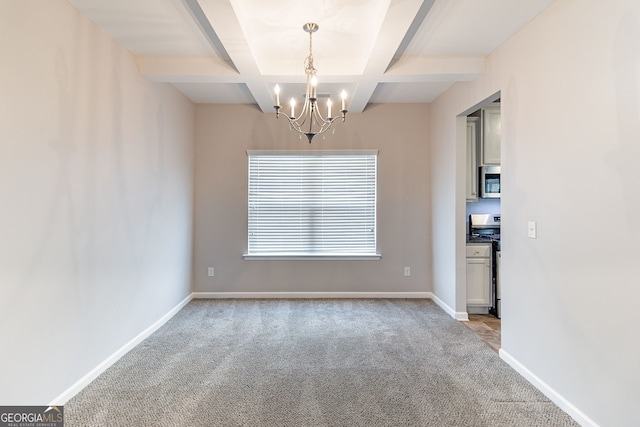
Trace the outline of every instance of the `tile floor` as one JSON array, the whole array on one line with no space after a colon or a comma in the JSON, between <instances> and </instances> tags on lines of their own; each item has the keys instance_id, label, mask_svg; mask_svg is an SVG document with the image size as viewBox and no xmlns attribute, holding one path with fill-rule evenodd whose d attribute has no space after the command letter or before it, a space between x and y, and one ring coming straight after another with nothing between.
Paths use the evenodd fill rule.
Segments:
<instances>
[{"instance_id":1,"label":"tile floor","mask_svg":"<svg viewBox=\"0 0 640 427\"><path fill-rule=\"evenodd\" d=\"M501 320L490 314L469 314L469 321L463 323L478 335L480 339L496 352L499 351L501 344Z\"/></svg>"}]
</instances>

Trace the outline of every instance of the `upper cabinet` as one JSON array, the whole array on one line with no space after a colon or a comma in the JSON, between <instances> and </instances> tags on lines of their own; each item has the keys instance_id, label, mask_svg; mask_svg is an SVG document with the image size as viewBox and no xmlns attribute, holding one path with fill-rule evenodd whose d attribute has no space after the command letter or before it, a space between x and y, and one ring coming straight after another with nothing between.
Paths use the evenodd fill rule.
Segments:
<instances>
[{"instance_id":1,"label":"upper cabinet","mask_svg":"<svg viewBox=\"0 0 640 427\"><path fill-rule=\"evenodd\" d=\"M501 166L501 115L499 102L495 102L467 116L466 131L466 202L477 202L479 197L487 198L485 197L496 198L500 196L492 196L482 195L479 191L480 182L479 171L482 166Z\"/></svg>"},{"instance_id":2,"label":"upper cabinet","mask_svg":"<svg viewBox=\"0 0 640 427\"><path fill-rule=\"evenodd\" d=\"M466 140L466 201L477 201L478 197L478 173L477 152L479 128L479 118L475 117L467 117Z\"/></svg>"},{"instance_id":3,"label":"upper cabinet","mask_svg":"<svg viewBox=\"0 0 640 427\"><path fill-rule=\"evenodd\" d=\"M481 110L481 131L482 135L480 147L481 147L481 155L480 166L491 165L500 165L501 161L501 116L499 103L495 103L486 107Z\"/></svg>"}]
</instances>

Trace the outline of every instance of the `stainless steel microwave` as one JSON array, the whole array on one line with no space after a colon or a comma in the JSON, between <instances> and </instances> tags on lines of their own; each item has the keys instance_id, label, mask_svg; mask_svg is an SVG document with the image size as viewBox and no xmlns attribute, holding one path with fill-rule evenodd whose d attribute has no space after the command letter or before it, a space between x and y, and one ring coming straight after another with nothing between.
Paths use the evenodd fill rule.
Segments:
<instances>
[{"instance_id":1,"label":"stainless steel microwave","mask_svg":"<svg viewBox=\"0 0 640 427\"><path fill-rule=\"evenodd\" d=\"M500 198L501 190L501 166L484 166L480 168L480 198Z\"/></svg>"}]
</instances>

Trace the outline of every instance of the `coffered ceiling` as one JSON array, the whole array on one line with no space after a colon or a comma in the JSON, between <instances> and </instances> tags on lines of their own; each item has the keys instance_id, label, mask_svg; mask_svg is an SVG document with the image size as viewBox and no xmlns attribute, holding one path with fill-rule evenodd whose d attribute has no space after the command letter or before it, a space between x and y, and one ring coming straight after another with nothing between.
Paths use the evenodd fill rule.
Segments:
<instances>
[{"instance_id":1,"label":"coffered ceiling","mask_svg":"<svg viewBox=\"0 0 640 427\"><path fill-rule=\"evenodd\" d=\"M265 112L273 112L273 87L278 82L285 97L300 96L305 90L304 62L309 50L309 35L302 30L305 23L316 22L320 29L313 35L313 53L319 81L318 93L336 95L344 88L349 94L349 111L361 113L370 103L429 103L455 82L473 80L483 73L485 57L555 0L281 0L274 2L262 0L67 0L137 57L142 75L152 81L170 83L196 103L229 103L256 104Z\"/></svg>"}]
</instances>

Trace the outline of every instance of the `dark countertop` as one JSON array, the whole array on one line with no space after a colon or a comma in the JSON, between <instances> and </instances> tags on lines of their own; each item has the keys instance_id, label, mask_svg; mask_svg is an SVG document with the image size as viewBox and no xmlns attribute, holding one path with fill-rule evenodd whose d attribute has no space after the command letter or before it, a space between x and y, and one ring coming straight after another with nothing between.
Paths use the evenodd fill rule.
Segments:
<instances>
[{"instance_id":1,"label":"dark countertop","mask_svg":"<svg viewBox=\"0 0 640 427\"><path fill-rule=\"evenodd\" d=\"M495 249L497 250L501 250L500 239L498 238L493 238L482 236L473 236L467 235L466 238L466 243L481 244L490 244L495 243Z\"/></svg>"}]
</instances>

